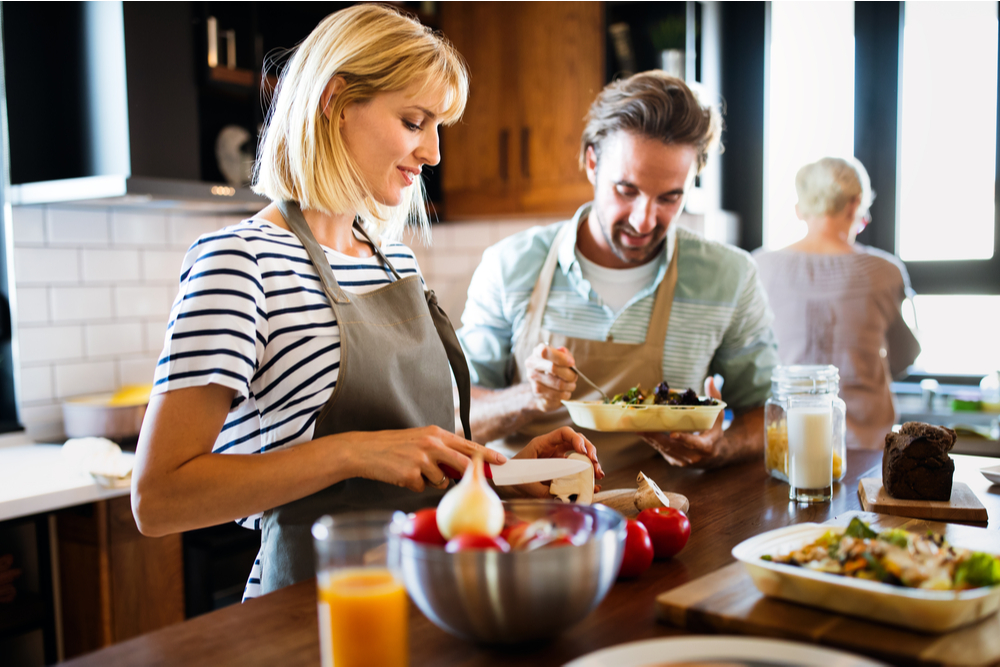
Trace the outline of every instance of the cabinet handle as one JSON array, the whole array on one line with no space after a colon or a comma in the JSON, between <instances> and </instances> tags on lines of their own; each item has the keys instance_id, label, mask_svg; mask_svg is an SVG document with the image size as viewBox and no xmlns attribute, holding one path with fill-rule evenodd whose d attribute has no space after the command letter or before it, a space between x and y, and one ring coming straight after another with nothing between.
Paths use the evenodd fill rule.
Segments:
<instances>
[{"instance_id":1,"label":"cabinet handle","mask_svg":"<svg viewBox=\"0 0 1000 667\"><path fill-rule=\"evenodd\" d=\"M528 179L530 178L530 155L529 151L530 143L530 128L524 126L521 130L521 171L523 178Z\"/></svg>"},{"instance_id":2,"label":"cabinet handle","mask_svg":"<svg viewBox=\"0 0 1000 667\"><path fill-rule=\"evenodd\" d=\"M505 129L501 129L499 133L499 161L498 168L500 180L505 182L508 180L509 172L509 130Z\"/></svg>"}]
</instances>

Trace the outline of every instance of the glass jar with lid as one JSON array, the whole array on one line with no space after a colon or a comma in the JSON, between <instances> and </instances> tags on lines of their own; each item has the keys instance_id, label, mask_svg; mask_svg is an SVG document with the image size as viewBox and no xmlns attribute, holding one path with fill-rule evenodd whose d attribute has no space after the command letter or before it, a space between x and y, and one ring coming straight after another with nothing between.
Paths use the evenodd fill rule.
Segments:
<instances>
[{"instance_id":1,"label":"glass jar with lid","mask_svg":"<svg viewBox=\"0 0 1000 667\"><path fill-rule=\"evenodd\" d=\"M772 394L765 404L765 431L764 450L765 466L770 475L785 482L789 482L788 414L790 398L795 400L811 397L829 400L831 415L831 430L833 480L838 481L844 478L846 470L846 405L839 397L839 369L831 365L796 365L776 367L772 375Z\"/></svg>"}]
</instances>

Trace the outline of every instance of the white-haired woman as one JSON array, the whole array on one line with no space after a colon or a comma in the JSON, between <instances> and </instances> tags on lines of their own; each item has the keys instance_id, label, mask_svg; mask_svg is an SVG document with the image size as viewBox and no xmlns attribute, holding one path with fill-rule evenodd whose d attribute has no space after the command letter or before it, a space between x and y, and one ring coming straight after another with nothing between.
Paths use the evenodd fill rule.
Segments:
<instances>
[{"instance_id":1,"label":"white-haired woman","mask_svg":"<svg viewBox=\"0 0 1000 667\"><path fill-rule=\"evenodd\" d=\"M902 319L901 305L911 288L905 266L893 255L854 242L857 235L868 224L872 192L868 174L859 160L828 157L802 167L796 175L797 217L808 224L806 237L782 250L754 253L775 317L774 327L782 364L834 364L841 374L840 394L847 406L847 446L880 449L896 417L890 386L891 375L905 369L919 353L919 346Z\"/></svg>"},{"instance_id":2,"label":"white-haired woman","mask_svg":"<svg viewBox=\"0 0 1000 667\"><path fill-rule=\"evenodd\" d=\"M442 468L464 469L476 453L498 465L505 457L468 440L469 372L450 324L423 283L413 253L397 240L409 217L427 225L420 175L422 167L439 162L438 126L458 120L465 106L469 81L460 55L438 35L391 8L361 4L330 15L301 44L283 72L258 159L254 189L274 202L250 219L199 239L187 252L138 448L132 492L133 513L143 534L160 535L232 521L262 529L262 547L245 591L249 598L314 575L310 525L319 515L361 509L414 509L435 503L449 483ZM600 474L593 445L568 428L534 440L522 456L554 456L573 449L591 456ZM455 435L452 371L458 383L466 438Z\"/></svg>"}]
</instances>

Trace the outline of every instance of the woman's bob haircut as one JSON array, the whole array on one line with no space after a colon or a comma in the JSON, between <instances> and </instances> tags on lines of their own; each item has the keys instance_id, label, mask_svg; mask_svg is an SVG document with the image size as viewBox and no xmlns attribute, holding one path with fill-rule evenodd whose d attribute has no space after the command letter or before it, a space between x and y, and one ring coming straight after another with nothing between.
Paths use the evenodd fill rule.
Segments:
<instances>
[{"instance_id":1,"label":"woman's bob haircut","mask_svg":"<svg viewBox=\"0 0 1000 667\"><path fill-rule=\"evenodd\" d=\"M343 109L351 103L363 103L380 93L399 91L417 82L426 90L441 91L444 125L457 121L464 111L468 93L468 73L463 59L449 42L429 28L391 8L374 4L363 4L344 9L325 18L297 48L281 75L261 143L252 190L274 201L296 200L302 208L330 214L356 213L379 238L398 239L409 219L426 233L429 227L421 178L404 191L404 199L398 207L389 207L373 199L345 145L338 123ZM323 109L324 90L334 77L341 77L347 85L329 102L331 109Z\"/></svg>"},{"instance_id":2,"label":"woman's bob haircut","mask_svg":"<svg viewBox=\"0 0 1000 667\"><path fill-rule=\"evenodd\" d=\"M869 176L864 166L855 158L824 157L816 162L805 165L797 173L795 182L798 198L797 209L800 216L804 219L840 214L855 198L859 200L857 215L861 216L867 212L873 200L873 195Z\"/></svg>"}]
</instances>

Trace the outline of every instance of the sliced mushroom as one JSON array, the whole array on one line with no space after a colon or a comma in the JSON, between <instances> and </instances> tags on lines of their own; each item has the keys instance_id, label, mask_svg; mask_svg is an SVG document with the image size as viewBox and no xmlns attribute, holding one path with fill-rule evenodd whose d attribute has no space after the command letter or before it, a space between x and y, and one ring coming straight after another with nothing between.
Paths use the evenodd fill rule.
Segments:
<instances>
[{"instance_id":1,"label":"sliced mushroom","mask_svg":"<svg viewBox=\"0 0 1000 667\"><path fill-rule=\"evenodd\" d=\"M589 505L593 502L595 481L593 465L589 465L585 470L578 473L553 480L550 486L550 494L562 501L568 503L585 504ZM567 458L590 462L590 458L575 452L568 454Z\"/></svg>"},{"instance_id":2,"label":"sliced mushroom","mask_svg":"<svg viewBox=\"0 0 1000 667\"><path fill-rule=\"evenodd\" d=\"M664 507L670 507L670 501L666 494L659 488L657 484L643 473L639 472L637 479L638 486L634 500L636 508L640 511L651 508Z\"/></svg>"}]
</instances>

